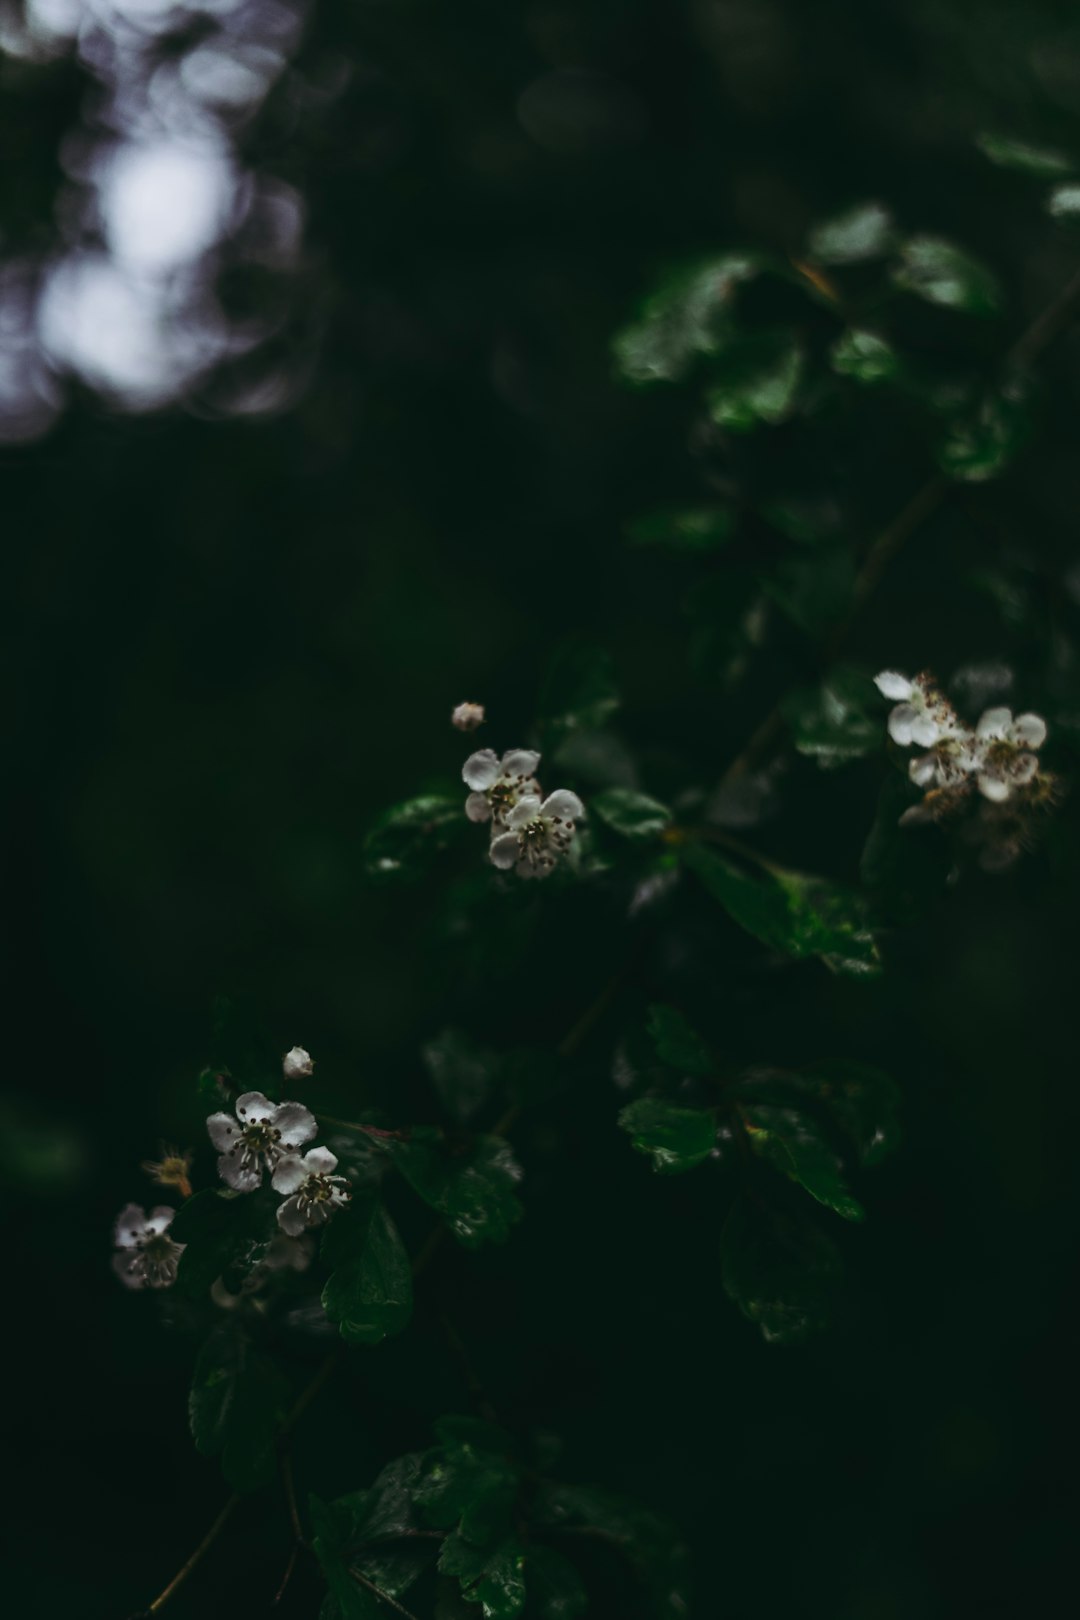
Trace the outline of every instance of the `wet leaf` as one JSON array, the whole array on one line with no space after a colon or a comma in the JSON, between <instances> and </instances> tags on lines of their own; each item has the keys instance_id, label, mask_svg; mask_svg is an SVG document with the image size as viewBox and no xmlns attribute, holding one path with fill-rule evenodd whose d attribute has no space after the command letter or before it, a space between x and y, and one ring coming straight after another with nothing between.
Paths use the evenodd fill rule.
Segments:
<instances>
[{"instance_id":1,"label":"wet leaf","mask_svg":"<svg viewBox=\"0 0 1080 1620\"><path fill-rule=\"evenodd\" d=\"M203 1455L220 1455L222 1471L228 1484L239 1493L255 1490L273 1479L276 1465L275 1448L278 1430L285 1414L289 1384L271 1360L256 1351L238 1326L230 1322L215 1329L204 1343L197 1358L189 1398L190 1428L197 1448Z\"/></svg>"},{"instance_id":2,"label":"wet leaf","mask_svg":"<svg viewBox=\"0 0 1080 1620\"><path fill-rule=\"evenodd\" d=\"M1000 308L1001 296L996 277L980 260L944 239L926 236L909 238L901 248L900 261L893 273L893 280L898 287L939 306L981 316L993 314Z\"/></svg>"},{"instance_id":3,"label":"wet leaf","mask_svg":"<svg viewBox=\"0 0 1080 1620\"><path fill-rule=\"evenodd\" d=\"M470 826L464 813L464 797L425 795L401 803L384 812L367 835L364 846L364 868L370 877L380 880L416 880L425 875L440 855L452 847Z\"/></svg>"},{"instance_id":4,"label":"wet leaf","mask_svg":"<svg viewBox=\"0 0 1080 1620\"><path fill-rule=\"evenodd\" d=\"M1064 176L1074 172L1078 166L1067 155L1057 150L988 132L976 136L976 144L986 157L997 166L1037 178L1052 178Z\"/></svg>"},{"instance_id":5,"label":"wet leaf","mask_svg":"<svg viewBox=\"0 0 1080 1620\"><path fill-rule=\"evenodd\" d=\"M614 679L610 656L604 649L583 641L571 640L559 647L548 665L539 696L539 712L546 731L556 746L571 733L594 730L602 727L619 705L619 696Z\"/></svg>"},{"instance_id":6,"label":"wet leaf","mask_svg":"<svg viewBox=\"0 0 1080 1620\"><path fill-rule=\"evenodd\" d=\"M837 668L818 688L805 688L790 695L781 706L798 752L814 759L825 769L836 767L879 750L884 745L880 719L866 710L873 693L872 684L859 671Z\"/></svg>"},{"instance_id":7,"label":"wet leaf","mask_svg":"<svg viewBox=\"0 0 1080 1620\"><path fill-rule=\"evenodd\" d=\"M943 471L954 479L971 482L985 481L1000 475L1030 438L1032 427L1030 413L1023 394L1017 385L985 395L975 410L954 418L937 448L937 461Z\"/></svg>"},{"instance_id":8,"label":"wet leaf","mask_svg":"<svg viewBox=\"0 0 1080 1620\"><path fill-rule=\"evenodd\" d=\"M759 1327L767 1343L799 1343L828 1326L833 1314L836 1288L841 1268L837 1248L806 1215L791 1215L746 1194L736 1201L725 1224L721 1243L723 1287L749 1320Z\"/></svg>"},{"instance_id":9,"label":"wet leaf","mask_svg":"<svg viewBox=\"0 0 1080 1620\"><path fill-rule=\"evenodd\" d=\"M739 1112L753 1150L764 1160L799 1184L817 1200L848 1220L862 1220L865 1212L846 1184L841 1161L814 1119L799 1109L768 1104L743 1104Z\"/></svg>"},{"instance_id":10,"label":"wet leaf","mask_svg":"<svg viewBox=\"0 0 1080 1620\"><path fill-rule=\"evenodd\" d=\"M715 1066L707 1045L685 1017L675 1008L662 1004L655 1004L649 1007L648 1029L657 1055L661 1060L682 1073L700 1077L709 1077L714 1071Z\"/></svg>"},{"instance_id":11,"label":"wet leaf","mask_svg":"<svg viewBox=\"0 0 1080 1620\"><path fill-rule=\"evenodd\" d=\"M673 821L672 811L658 801L645 794L629 788L614 787L592 797L589 802L589 809L612 829L628 838L640 840L657 838Z\"/></svg>"},{"instance_id":12,"label":"wet leaf","mask_svg":"<svg viewBox=\"0 0 1080 1620\"><path fill-rule=\"evenodd\" d=\"M216 1280L226 1274L234 1265L246 1263L260 1245L269 1240L277 1230L273 1217L275 1200L256 1194L242 1194L210 1188L196 1193L181 1204L170 1227L170 1237L186 1246L178 1267L177 1286L183 1293L193 1296L205 1295Z\"/></svg>"},{"instance_id":13,"label":"wet leaf","mask_svg":"<svg viewBox=\"0 0 1080 1620\"><path fill-rule=\"evenodd\" d=\"M864 1166L874 1165L897 1146L901 1138L899 1119L900 1092L892 1078L877 1067L840 1059L834 1059L808 1065L795 1072L765 1068L749 1070L730 1085L730 1096L756 1106L763 1104L809 1111L817 1123L834 1127L829 1139L848 1144L855 1159Z\"/></svg>"},{"instance_id":14,"label":"wet leaf","mask_svg":"<svg viewBox=\"0 0 1080 1620\"><path fill-rule=\"evenodd\" d=\"M760 424L776 424L783 420L792 409L804 369L804 353L796 337L785 329L738 338L729 345L710 372L711 382L706 398L710 419L719 426L734 431L746 431Z\"/></svg>"},{"instance_id":15,"label":"wet leaf","mask_svg":"<svg viewBox=\"0 0 1080 1620\"><path fill-rule=\"evenodd\" d=\"M763 260L754 254L726 254L677 273L646 300L639 319L616 336L613 347L617 370L625 381L638 384L673 381L683 376L696 356L716 354L732 333L732 305L738 285L759 273Z\"/></svg>"},{"instance_id":16,"label":"wet leaf","mask_svg":"<svg viewBox=\"0 0 1080 1620\"><path fill-rule=\"evenodd\" d=\"M692 1169L709 1156L715 1144L716 1123L711 1111L684 1107L656 1098L642 1098L626 1106L618 1115L618 1123L631 1137L633 1148L651 1156L654 1170L662 1174L673 1174Z\"/></svg>"},{"instance_id":17,"label":"wet leaf","mask_svg":"<svg viewBox=\"0 0 1080 1620\"><path fill-rule=\"evenodd\" d=\"M439 1559L440 1572L458 1577L463 1595L471 1601L479 1603L486 1620L514 1620L524 1607L526 1596L525 1574L526 1564L525 1547L515 1536L507 1536L493 1548L480 1548L467 1541L459 1531L446 1538Z\"/></svg>"},{"instance_id":18,"label":"wet leaf","mask_svg":"<svg viewBox=\"0 0 1080 1620\"><path fill-rule=\"evenodd\" d=\"M543 1485L534 1499L537 1524L563 1530L584 1530L591 1535L607 1541L636 1568L650 1591L654 1613L662 1620L683 1620L691 1610L688 1552L674 1528L666 1519L633 1501L602 1488L593 1486Z\"/></svg>"},{"instance_id":19,"label":"wet leaf","mask_svg":"<svg viewBox=\"0 0 1080 1620\"><path fill-rule=\"evenodd\" d=\"M328 1224L322 1243L321 1258L332 1271L322 1293L322 1304L330 1320L337 1323L343 1339L349 1344L372 1345L403 1330L411 1317L413 1296L411 1262L396 1229L380 1200L355 1197L350 1208L336 1214Z\"/></svg>"},{"instance_id":20,"label":"wet leaf","mask_svg":"<svg viewBox=\"0 0 1080 1620\"><path fill-rule=\"evenodd\" d=\"M830 363L837 373L866 384L872 384L887 380L899 372L900 362L896 351L886 339L869 330L852 328L844 332L830 350Z\"/></svg>"},{"instance_id":21,"label":"wet leaf","mask_svg":"<svg viewBox=\"0 0 1080 1620\"><path fill-rule=\"evenodd\" d=\"M842 264L861 262L884 256L892 250L896 239L895 225L889 212L881 203L870 201L856 206L814 227L808 239L808 251L811 258L821 263Z\"/></svg>"},{"instance_id":22,"label":"wet leaf","mask_svg":"<svg viewBox=\"0 0 1080 1620\"><path fill-rule=\"evenodd\" d=\"M445 1141L439 1132L427 1129L414 1131L411 1141L392 1143L389 1150L394 1161L416 1192L441 1215L459 1241L468 1247L505 1240L522 1213L516 1192L522 1173L508 1144L498 1136L478 1136L462 1143Z\"/></svg>"}]
</instances>

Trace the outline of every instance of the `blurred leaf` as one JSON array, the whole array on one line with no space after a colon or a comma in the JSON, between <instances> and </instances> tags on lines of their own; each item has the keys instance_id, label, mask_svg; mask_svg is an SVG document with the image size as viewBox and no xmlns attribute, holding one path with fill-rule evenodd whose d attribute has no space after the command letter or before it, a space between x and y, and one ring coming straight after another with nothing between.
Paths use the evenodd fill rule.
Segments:
<instances>
[{"instance_id":1,"label":"blurred leaf","mask_svg":"<svg viewBox=\"0 0 1080 1620\"><path fill-rule=\"evenodd\" d=\"M814 1198L848 1220L862 1220L865 1212L846 1185L839 1156L834 1152L814 1120L798 1109L767 1104L743 1105L739 1111L753 1149L762 1158L803 1187Z\"/></svg>"},{"instance_id":2,"label":"blurred leaf","mask_svg":"<svg viewBox=\"0 0 1080 1620\"><path fill-rule=\"evenodd\" d=\"M860 977L880 972L880 958L867 920L865 903L857 893L821 878L774 868L761 880L750 876L714 851L693 840L684 847L683 858L735 922L770 947L798 958L818 955L832 971Z\"/></svg>"},{"instance_id":3,"label":"blurred leaf","mask_svg":"<svg viewBox=\"0 0 1080 1620\"><path fill-rule=\"evenodd\" d=\"M798 1343L829 1326L841 1263L835 1245L805 1215L790 1215L745 1194L735 1202L725 1224L721 1242L723 1287L729 1296L750 1320L758 1325L767 1343Z\"/></svg>"},{"instance_id":4,"label":"blurred leaf","mask_svg":"<svg viewBox=\"0 0 1080 1620\"><path fill-rule=\"evenodd\" d=\"M855 581L854 561L850 548L843 544L817 548L812 551L786 557L761 579L763 589L792 622L807 635L816 638L843 622L851 607Z\"/></svg>"},{"instance_id":5,"label":"blurred leaf","mask_svg":"<svg viewBox=\"0 0 1080 1620\"><path fill-rule=\"evenodd\" d=\"M735 531L736 517L732 507L726 506L684 508L671 506L658 509L636 519L627 525L627 537L635 544L694 554L717 551L728 543Z\"/></svg>"},{"instance_id":6,"label":"blurred leaf","mask_svg":"<svg viewBox=\"0 0 1080 1620\"><path fill-rule=\"evenodd\" d=\"M545 728L552 733L556 745L569 733L601 728L620 704L609 655L604 649L575 639L558 648L548 665L539 695L538 711Z\"/></svg>"},{"instance_id":7,"label":"blurred leaf","mask_svg":"<svg viewBox=\"0 0 1080 1620\"><path fill-rule=\"evenodd\" d=\"M706 1079L714 1073L715 1065L705 1042L684 1016L676 1008L662 1004L652 1004L648 1012L648 1028L656 1053L661 1060L682 1073Z\"/></svg>"},{"instance_id":8,"label":"blurred leaf","mask_svg":"<svg viewBox=\"0 0 1080 1620\"><path fill-rule=\"evenodd\" d=\"M1000 167L1037 178L1052 178L1073 173L1077 166L1069 157L1059 151L988 132L976 136L976 144L988 159Z\"/></svg>"},{"instance_id":9,"label":"blurred leaf","mask_svg":"<svg viewBox=\"0 0 1080 1620\"><path fill-rule=\"evenodd\" d=\"M624 380L638 385L681 378L695 357L715 353L731 332L733 296L739 283L755 276L764 263L758 254L727 254L675 274L645 302L639 320L621 331L615 338L613 347L617 370Z\"/></svg>"},{"instance_id":10,"label":"blurred leaf","mask_svg":"<svg viewBox=\"0 0 1080 1620\"><path fill-rule=\"evenodd\" d=\"M276 1464L275 1448L278 1429L285 1414L288 1391L287 1381L270 1360L255 1351L242 1331L232 1322L215 1328L203 1345L197 1358L189 1398L190 1427L197 1449L204 1455L221 1455L222 1471L227 1482L235 1491L248 1492L268 1483L274 1476Z\"/></svg>"},{"instance_id":11,"label":"blurred leaf","mask_svg":"<svg viewBox=\"0 0 1080 1620\"><path fill-rule=\"evenodd\" d=\"M391 1157L416 1192L441 1215L460 1242L469 1247L505 1240L523 1213L516 1192L522 1174L508 1144L498 1136L477 1136L464 1143L448 1142L437 1131L415 1130L410 1141L390 1144Z\"/></svg>"},{"instance_id":12,"label":"blurred leaf","mask_svg":"<svg viewBox=\"0 0 1080 1620\"><path fill-rule=\"evenodd\" d=\"M403 1329L411 1318L413 1297L411 1265L406 1250L387 1212L378 1200L355 1197L349 1209L337 1213L328 1224L322 1240L321 1258L331 1272L322 1294L322 1304L330 1320L338 1323L342 1338L349 1344L373 1345Z\"/></svg>"},{"instance_id":13,"label":"blurred leaf","mask_svg":"<svg viewBox=\"0 0 1080 1620\"><path fill-rule=\"evenodd\" d=\"M735 431L747 431L760 423L777 424L790 412L802 377L805 358L797 337L786 329L742 337L733 341L710 371L710 386L706 395L710 419L719 426Z\"/></svg>"},{"instance_id":14,"label":"blurred leaf","mask_svg":"<svg viewBox=\"0 0 1080 1620\"><path fill-rule=\"evenodd\" d=\"M893 280L898 287L937 305L970 314L987 315L995 313L1000 308L1001 296L996 277L981 261L946 240L933 237L914 237L906 240L901 249L900 262L893 272Z\"/></svg>"},{"instance_id":15,"label":"blurred leaf","mask_svg":"<svg viewBox=\"0 0 1080 1620\"><path fill-rule=\"evenodd\" d=\"M991 479L1003 472L1030 437L1032 429L1030 413L1025 398L1016 384L986 395L974 412L953 419L937 449L938 464L947 475L957 480L975 482Z\"/></svg>"},{"instance_id":16,"label":"blurred leaf","mask_svg":"<svg viewBox=\"0 0 1080 1620\"><path fill-rule=\"evenodd\" d=\"M658 801L645 794L626 788L615 787L592 797L589 802L589 809L617 832L630 839L651 839L663 832L673 821L672 813Z\"/></svg>"},{"instance_id":17,"label":"blurred leaf","mask_svg":"<svg viewBox=\"0 0 1080 1620\"><path fill-rule=\"evenodd\" d=\"M830 349L830 363L838 374L850 377L862 383L871 384L886 380L898 374L900 362L897 353L888 341L872 331L849 327Z\"/></svg>"},{"instance_id":18,"label":"blurred leaf","mask_svg":"<svg viewBox=\"0 0 1080 1620\"><path fill-rule=\"evenodd\" d=\"M186 1246L178 1267L177 1288L190 1296L205 1295L216 1280L226 1274L233 1265L247 1260L257 1246L274 1235L278 1229L273 1219L273 1201L258 1194L243 1194L211 1188L198 1192L182 1203L170 1227L170 1237Z\"/></svg>"},{"instance_id":19,"label":"blurred leaf","mask_svg":"<svg viewBox=\"0 0 1080 1620\"><path fill-rule=\"evenodd\" d=\"M897 1146L902 1136L898 1117L900 1092L892 1078L876 1067L834 1058L796 1070L750 1069L731 1084L729 1094L737 1100L746 1100L756 1106L763 1103L786 1108L814 1109L822 1120L830 1120L841 1138L850 1144L860 1165L872 1167Z\"/></svg>"},{"instance_id":20,"label":"blurred leaf","mask_svg":"<svg viewBox=\"0 0 1080 1620\"><path fill-rule=\"evenodd\" d=\"M650 1590L654 1612L662 1620L682 1620L691 1610L688 1553L673 1526L665 1519L634 1502L600 1487L547 1484L540 1487L535 1498L535 1513L538 1525L567 1530L579 1529L606 1540L636 1567Z\"/></svg>"},{"instance_id":21,"label":"blurred leaf","mask_svg":"<svg viewBox=\"0 0 1080 1620\"><path fill-rule=\"evenodd\" d=\"M867 713L866 704L874 692L871 683L857 671L841 667L834 670L820 687L797 690L782 702L781 709L799 753L816 759L821 768L832 768L877 751L883 746L884 737L880 719Z\"/></svg>"},{"instance_id":22,"label":"blurred leaf","mask_svg":"<svg viewBox=\"0 0 1080 1620\"><path fill-rule=\"evenodd\" d=\"M416 880L425 875L437 858L457 841L470 825L464 813L464 797L425 795L401 803L384 812L369 832L364 843L364 864L368 876L382 880Z\"/></svg>"},{"instance_id":23,"label":"blurred leaf","mask_svg":"<svg viewBox=\"0 0 1080 1620\"><path fill-rule=\"evenodd\" d=\"M1052 217L1068 223L1080 217L1080 183L1072 182L1055 187L1049 195L1046 206Z\"/></svg>"},{"instance_id":24,"label":"blurred leaf","mask_svg":"<svg viewBox=\"0 0 1080 1620\"><path fill-rule=\"evenodd\" d=\"M657 1098L642 1098L626 1106L618 1115L618 1124L631 1136L633 1148L652 1157L654 1170L662 1174L673 1174L692 1169L705 1160L713 1150L716 1138L716 1123L711 1111L679 1106Z\"/></svg>"},{"instance_id":25,"label":"blurred leaf","mask_svg":"<svg viewBox=\"0 0 1080 1620\"><path fill-rule=\"evenodd\" d=\"M829 264L843 264L860 262L884 256L892 250L896 239L895 227L889 211L880 203L871 201L861 204L814 227L808 239L808 252L812 259Z\"/></svg>"},{"instance_id":26,"label":"blurred leaf","mask_svg":"<svg viewBox=\"0 0 1080 1620\"><path fill-rule=\"evenodd\" d=\"M945 892L951 861L948 843L936 827L902 828L898 825L901 814L913 801L913 789L900 773L889 773L883 784L876 815L861 856L860 876L875 918L892 925L907 926L918 921Z\"/></svg>"},{"instance_id":27,"label":"blurred leaf","mask_svg":"<svg viewBox=\"0 0 1080 1620\"><path fill-rule=\"evenodd\" d=\"M840 509L834 497L796 496L771 497L760 504L759 511L768 523L788 538L800 544L816 544L836 538L841 531L842 517Z\"/></svg>"},{"instance_id":28,"label":"blurred leaf","mask_svg":"<svg viewBox=\"0 0 1080 1620\"><path fill-rule=\"evenodd\" d=\"M532 1542L527 1549L525 1571L531 1613L535 1613L537 1620L577 1620L586 1613L588 1605L587 1595L580 1576L572 1564L557 1551Z\"/></svg>"},{"instance_id":29,"label":"blurred leaf","mask_svg":"<svg viewBox=\"0 0 1080 1620\"><path fill-rule=\"evenodd\" d=\"M459 1124L467 1123L490 1098L497 1083L502 1060L498 1054L476 1045L470 1038L459 1031L447 1028L422 1048L422 1056L435 1090L446 1111Z\"/></svg>"}]
</instances>

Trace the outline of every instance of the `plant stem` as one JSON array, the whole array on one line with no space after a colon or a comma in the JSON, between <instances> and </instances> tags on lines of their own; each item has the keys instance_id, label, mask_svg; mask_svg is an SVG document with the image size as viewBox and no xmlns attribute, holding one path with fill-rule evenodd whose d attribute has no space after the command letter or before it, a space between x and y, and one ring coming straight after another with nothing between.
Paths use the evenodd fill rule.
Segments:
<instances>
[{"instance_id":1,"label":"plant stem","mask_svg":"<svg viewBox=\"0 0 1080 1620\"><path fill-rule=\"evenodd\" d=\"M352 1122L338 1118L317 1110L319 1122L338 1128L357 1132L381 1139L409 1140L410 1132L406 1129L399 1130L382 1128L359 1122Z\"/></svg>"},{"instance_id":2,"label":"plant stem","mask_svg":"<svg viewBox=\"0 0 1080 1620\"><path fill-rule=\"evenodd\" d=\"M350 1566L349 1571L350 1576L361 1585L371 1591L375 1597L382 1601L408 1620L417 1620L416 1616L393 1597L379 1587L356 1569Z\"/></svg>"},{"instance_id":3,"label":"plant stem","mask_svg":"<svg viewBox=\"0 0 1080 1620\"><path fill-rule=\"evenodd\" d=\"M168 1584L146 1609L145 1614L149 1616L156 1615L178 1590L201 1561L227 1524L242 1499L235 1492L227 1501L204 1538Z\"/></svg>"}]
</instances>

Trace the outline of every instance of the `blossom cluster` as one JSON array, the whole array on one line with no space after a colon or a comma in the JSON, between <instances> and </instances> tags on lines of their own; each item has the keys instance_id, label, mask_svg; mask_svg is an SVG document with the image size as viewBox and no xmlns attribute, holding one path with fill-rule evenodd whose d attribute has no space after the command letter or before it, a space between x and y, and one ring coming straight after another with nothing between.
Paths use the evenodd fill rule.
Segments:
<instances>
[{"instance_id":1,"label":"blossom cluster","mask_svg":"<svg viewBox=\"0 0 1080 1620\"><path fill-rule=\"evenodd\" d=\"M470 821L491 824L490 860L498 869L515 870L521 878L547 877L572 848L576 823L584 814L584 805L575 793L561 788L544 797L535 775L541 756L536 750L512 749L499 757L491 748L474 752L465 763L461 776L471 790L464 805Z\"/></svg>"}]
</instances>

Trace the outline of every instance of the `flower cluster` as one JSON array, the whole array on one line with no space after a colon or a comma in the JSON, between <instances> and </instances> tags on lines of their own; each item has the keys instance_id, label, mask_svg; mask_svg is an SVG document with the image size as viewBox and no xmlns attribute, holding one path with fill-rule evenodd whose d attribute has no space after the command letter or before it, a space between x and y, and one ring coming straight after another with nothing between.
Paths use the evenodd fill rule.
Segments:
<instances>
[{"instance_id":1,"label":"flower cluster","mask_svg":"<svg viewBox=\"0 0 1080 1620\"><path fill-rule=\"evenodd\" d=\"M541 755L532 750L513 749L500 757L487 748L471 755L462 769L463 780L471 790L465 804L466 815L474 822L491 822L490 860L504 871L513 868L523 878L547 877L572 846L576 823L584 814L584 806L576 794L561 788L544 797L535 775Z\"/></svg>"},{"instance_id":2,"label":"flower cluster","mask_svg":"<svg viewBox=\"0 0 1080 1620\"><path fill-rule=\"evenodd\" d=\"M955 812L974 795L981 800L977 839L984 844L984 866L1001 867L1010 863L1023 847L1025 818L1054 794L1053 778L1041 768L1038 751L1048 735L1045 720L1031 712L1014 717L1006 706L987 709L973 728L966 725L926 673L910 679L894 671L884 671L874 678L882 695L896 703L888 718L888 735L902 748L915 746L921 751L908 762L909 779L924 792L922 800L904 812L900 824L942 820Z\"/></svg>"}]
</instances>

